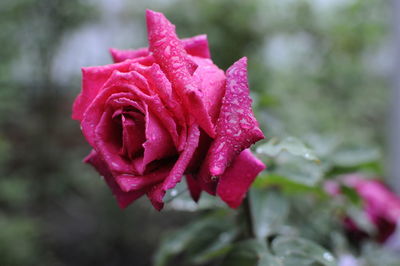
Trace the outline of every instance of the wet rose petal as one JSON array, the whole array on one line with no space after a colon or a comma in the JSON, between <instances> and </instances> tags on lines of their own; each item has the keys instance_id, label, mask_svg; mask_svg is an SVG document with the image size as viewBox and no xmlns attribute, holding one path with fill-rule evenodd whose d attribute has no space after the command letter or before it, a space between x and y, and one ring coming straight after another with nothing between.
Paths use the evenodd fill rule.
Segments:
<instances>
[{"instance_id":1,"label":"wet rose petal","mask_svg":"<svg viewBox=\"0 0 400 266\"><path fill-rule=\"evenodd\" d=\"M118 64L112 64L103 66L89 67L82 68L82 91L75 100L73 105L73 109L72 118L76 120L82 120L84 112L103 87L103 86L115 70L125 72L129 70L130 62L123 62Z\"/></svg>"},{"instance_id":2,"label":"wet rose petal","mask_svg":"<svg viewBox=\"0 0 400 266\"><path fill-rule=\"evenodd\" d=\"M222 102L221 112L218 119L217 126L217 136L211 147L209 152L210 158L210 173L215 176L221 175L230 164L233 158L243 150L249 147L256 142L264 138L263 134L259 127L251 107L252 101L250 97L250 92L248 87L247 74L247 58L242 58L234 64L227 70L226 77L226 90Z\"/></svg>"},{"instance_id":3,"label":"wet rose petal","mask_svg":"<svg viewBox=\"0 0 400 266\"><path fill-rule=\"evenodd\" d=\"M257 176L261 171L265 169L265 165L260 161L252 154L250 150L246 149L240 153L240 155L235 158L231 166L227 168L224 174L220 178L217 188L217 195L232 208L236 208L239 207L249 188L252 183Z\"/></svg>"},{"instance_id":4,"label":"wet rose petal","mask_svg":"<svg viewBox=\"0 0 400 266\"><path fill-rule=\"evenodd\" d=\"M135 114L125 115L123 113L119 119L121 119L122 133L122 146L119 154L123 155L129 158L129 159L133 159L137 154L139 152L143 149L143 144L146 140L145 134L145 123L144 119L143 114L139 114Z\"/></svg>"},{"instance_id":5,"label":"wet rose petal","mask_svg":"<svg viewBox=\"0 0 400 266\"><path fill-rule=\"evenodd\" d=\"M115 122L111 119L112 115L112 110L106 110L103 114L95 130L94 142L96 146L96 150L101 157L108 166L109 170L113 173L119 173L128 172L132 171L132 168L128 162L119 155L120 150L122 146L121 139L121 127L118 127Z\"/></svg>"},{"instance_id":6,"label":"wet rose petal","mask_svg":"<svg viewBox=\"0 0 400 266\"><path fill-rule=\"evenodd\" d=\"M150 186L158 183L165 179L168 175L170 170L170 166L168 165L154 171L148 174L144 175L123 174L118 176L116 179L116 181L122 190L122 191L127 192L134 190L139 190L144 189Z\"/></svg>"},{"instance_id":7,"label":"wet rose petal","mask_svg":"<svg viewBox=\"0 0 400 266\"><path fill-rule=\"evenodd\" d=\"M171 137L156 117L152 113L147 111L146 116L146 127L145 131L146 135L146 142L143 144L144 150L142 165L139 173L143 173L147 165L155 160L164 158L168 158L176 153Z\"/></svg>"},{"instance_id":8,"label":"wet rose petal","mask_svg":"<svg viewBox=\"0 0 400 266\"><path fill-rule=\"evenodd\" d=\"M180 154L178 159L167 178L160 185L153 188L148 194L149 197L154 207L159 210L164 206L163 199L167 190L174 188L176 184L180 182L185 171L198 145L200 134L198 126L194 124L189 128L188 137L184 151Z\"/></svg>"},{"instance_id":9,"label":"wet rose petal","mask_svg":"<svg viewBox=\"0 0 400 266\"><path fill-rule=\"evenodd\" d=\"M96 151L92 150L90 154L84 159L84 162L91 164L104 178L111 190L117 201L120 208L125 208L134 201L139 198L145 194L145 190L138 190L127 192L122 191L118 184L116 182L113 175L109 170L106 163L99 157Z\"/></svg>"},{"instance_id":10,"label":"wet rose petal","mask_svg":"<svg viewBox=\"0 0 400 266\"><path fill-rule=\"evenodd\" d=\"M204 58L211 58L208 43L207 36L204 34L200 35L198 35L190 38L182 39L182 41L184 48L189 55L196 56Z\"/></svg>"},{"instance_id":11,"label":"wet rose petal","mask_svg":"<svg viewBox=\"0 0 400 266\"><path fill-rule=\"evenodd\" d=\"M201 187L197 181L192 174L186 174L186 179L190 195L191 195L192 198L196 203L199 199L202 191Z\"/></svg>"},{"instance_id":12,"label":"wet rose petal","mask_svg":"<svg viewBox=\"0 0 400 266\"><path fill-rule=\"evenodd\" d=\"M128 59L132 59L149 56L149 53L148 48L141 48L133 50L122 50L111 48L110 47L109 51L112 57L114 62L117 63L124 61Z\"/></svg>"},{"instance_id":13,"label":"wet rose petal","mask_svg":"<svg viewBox=\"0 0 400 266\"><path fill-rule=\"evenodd\" d=\"M216 123L220 112L223 97L225 93L225 73L215 65L213 64L211 60L206 59L200 59L193 56L193 60L197 63L198 67L193 75L193 80L202 91L203 93L203 97L206 109L209 114L211 118L213 123ZM206 79L203 77L207 77Z\"/></svg>"},{"instance_id":14,"label":"wet rose petal","mask_svg":"<svg viewBox=\"0 0 400 266\"><path fill-rule=\"evenodd\" d=\"M178 38L175 32L175 27L165 18L163 14L153 11L147 10L146 14L148 30L149 45L154 57L161 68L167 75L177 93L181 97L184 104L191 115L195 118L197 123L211 136L215 135L214 127L205 106L202 93L195 85L189 72L190 68L189 64L187 63L188 57L181 42Z\"/></svg>"},{"instance_id":15,"label":"wet rose petal","mask_svg":"<svg viewBox=\"0 0 400 266\"><path fill-rule=\"evenodd\" d=\"M184 48L189 55L196 56L204 58L210 58L210 53L208 43L207 36L203 34L204 35L199 35L189 38L181 40ZM116 63L124 61L128 59L134 59L144 57L146 57L150 55L148 48L141 48L133 50L127 49L129 50L122 50L111 48L110 53L112 56L114 62Z\"/></svg>"},{"instance_id":16,"label":"wet rose petal","mask_svg":"<svg viewBox=\"0 0 400 266\"><path fill-rule=\"evenodd\" d=\"M171 84L167 78L164 73L157 64L154 64L150 67L136 67L135 70L136 70L146 77L147 80L151 89L155 94L159 96L163 103L175 118L176 122L180 128L178 146L177 145L178 152L182 150L186 141L186 134L187 126L185 117L185 113L177 97L175 92L173 92Z\"/></svg>"}]
</instances>

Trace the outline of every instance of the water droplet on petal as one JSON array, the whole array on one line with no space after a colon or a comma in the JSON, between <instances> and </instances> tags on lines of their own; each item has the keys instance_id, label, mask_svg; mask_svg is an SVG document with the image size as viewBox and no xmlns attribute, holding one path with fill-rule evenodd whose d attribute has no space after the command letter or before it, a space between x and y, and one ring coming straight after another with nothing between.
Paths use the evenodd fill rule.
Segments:
<instances>
[{"instance_id":1,"label":"water droplet on petal","mask_svg":"<svg viewBox=\"0 0 400 266\"><path fill-rule=\"evenodd\" d=\"M165 48L164 55L165 57L169 57L170 55L170 48L171 50L170 46L168 46Z\"/></svg>"},{"instance_id":2,"label":"water droplet on petal","mask_svg":"<svg viewBox=\"0 0 400 266\"><path fill-rule=\"evenodd\" d=\"M253 126L244 118L243 117L240 121L240 127L243 129L249 129Z\"/></svg>"}]
</instances>

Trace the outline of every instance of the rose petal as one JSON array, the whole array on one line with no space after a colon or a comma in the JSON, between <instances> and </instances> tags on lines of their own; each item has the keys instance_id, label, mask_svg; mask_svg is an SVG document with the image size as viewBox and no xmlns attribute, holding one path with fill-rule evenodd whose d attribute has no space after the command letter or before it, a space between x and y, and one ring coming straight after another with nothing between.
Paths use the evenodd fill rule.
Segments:
<instances>
[{"instance_id":1,"label":"rose petal","mask_svg":"<svg viewBox=\"0 0 400 266\"><path fill-rule=\"evenodd\" d=\"M113 176L107 166L104 162L96 152L96 151L92 150L90 154L84 159L84 162L91 164L104 178L107 184L110 188L116 199L120 208L125 208L134 201L145 194L145 191L141 190L137 190L128 192L123 192L115 181Z\"/></svg>"},{"instance_id":2,"label":"rose petal","mask_svg":"<svg viewBox=\"0 0 400 266\"><path fill-rule=\"evenodd\" d=\"M150 87L154 94L158 95L167 109L170 111L179 127L179 140L178 151L181 151L184 147L186 139L187 124L186 122L185 113L182 108L182 106L176 94L172 89L171 84L158 64L154 64L149 67L144 67L137 64L133 64L132 66L134 70L145 76Z\"/></svg>"},{"instance_id":3,"label":"rose petal","mask_svg":"<svg viewBox=\"0 0 400 266\"><path fill-rule=\"evenodd\" d=\"M365 207L368 213L373 220L377 220L380 216L381 217L395 224L400 218L400 200L395 194L385 187L383 183L377 180L366 180L365 178L361 178L356 181L355 188L356 190L365 202Z\"/></svg>"},{"instance_id":4,"label":"rose petal","mask_svg":"<svg viewBox=\"0 0 400 266\"><path fill-rule=\"evenodd\" d=\"M176 150L174 146L170 136L155 115L147 110L146 111L146 126L145 131L146 137L146 141L143 145L144 149L144 153L143 158L135 162L139 174L143 174L146 169L147 165L155 160L169 157L175 154Z\"/></svg>"},{"instance_id":5,"label":"rose petal","mask_svg":"<svg viewBox=\"0 0 400 266\"><path fill-rule=\"evenodd\" d=\"M196 179L194 178L192 174L186 174L186 179L190 194L193 200L196 202L198 201L201 195L202 190Z\"/></svg>"},{"instance_id":6,"label":"rose petal","mask_svg":"<svg viewBox=\"0 0 400 266\"><path fill-rule=\"evenodd\" d=\"M112 64L103 66L89 67L82 68L82 90L76 99L73 105L73 111L72 118L81 121L83 118L83 114L87 108L102 88L104 84L109 78L113 72L113 71L117 70L123 72L127 72L129 69L130 61L125 62L116 64Z\"/></svg>"},{"instance_id":7,"label":"rose petal","mask_svg":"<svg viewBox=\"0 0 400 266\"><path fill-rule=\"evenodd\" d=\"M196 56L204 58L211 58L208 44L207 35L203 34L202 35L192 36L194 37L183 39L181 40L186 51L189 55Z\"/></svg>"},{"instance_id":8,"label":"rose petal","mask_svg":"<svg viewBox=\"0 0 400 266\"><path fill-rule=\"evenodd\" d=\"M148 10L147 9L146 14L148 30L149 50L153 52L154 58L168 77L177 93L181 98L186 108L195 119L200 126L211 136L215 135L214 127L208 114L203 99L203 94L196 86L189 71L190 67L188 63L188 56L175 32L175 27L167 20L163 14Z\"/></svg>"},{"instance_id":9,"label":"rose petal","mask_svg":"<svg viewBox=\"0 0 400 266\"><path fill-rule=\"evenodd\" d=\"M254 143L264 138L264 136L253 113L251 105L252 101L250 97L247 78L247 59L244 57L231 66L227 71L226 91L222 101L222 105L217 124L217 135L209 151L210 160L210 173L215 176L221 175L229 165L233 158L243 150L249 147Z\"/></svg>"},{"instance_id":10,"label":"rose petal","mask_svg":"<svg viewBox=\"0 0 400 266\"><path fill-rule=\"evenodd\" d=\"M141 113L142 118L138 118L134 119L134 117L127 115L121 115L122 129L122 148L119 154L126 155L130 159L134 158L138 152L140 152L143 148L142 144L146 141L145 132L145 124L144 119Z\"/></svg>"},{"instance_id":11,"label":"rose petal","mask_svg":"<svg viewBox=\"0 0 400 266\"><path fill-rule=\"evenodd\" d=\"M210 163L210 159L209 152L208 152L206 157L202 162L202 164L199 171L196 176L199 184L203 190L212 195L216 195L216 191L218 178L214 176L211 175L209 169Z\"/></svg>"},{"instance_id":12,"label":"rose petal","mask_svg":"<svg viewBox=\"0 0 400 266\"><path fill-rule=\"evenodd\" d=\"M124 61L127 59L133 59L137 58L144 57L148 56L149 54L148 48L141 48L134 50L122 50L111 48L109 50L114 62L116 63Z\"/></svg>"},{"instance_id":13,"label":"rose petal","mask_svg":"<svg viewBox=\"0 0 400 266\"><path fill-rule=\"evenodd\" d=\"M204 160L206 156L211 143L212 143L213 139L207 135L204 131L200 129L200 134L198 147L194 153L190 162L187 168L187 172L193 173L197 173Z\"/></svg>"},{"instance_id":14,"label":"rose petal","mask_svg":"<svg viewBox=\"0 0 400 266\"><path fill-rule=\"evenodd\" d=\"M121 189L125 192L128 192L134 190L141 190L150 186L156 184L160 182L167 177L171 168L170 166L166 166L154 171L149 174L144 175L140 175L124 174L117 177L116 180Z\"/></svg>"},{"instance_id":15,"label":"rose petal","mask_svg":"<svg viewBox=\"0 0 400 266\"><path fill-rule=\"evenodd\" d=\"M116 124L112 119L112 110L108 109L103 113L100 121L97 126L95 130L94 142L96 149L97 152L108 166L108 169L114 174L132 172L132 168L129 162L123 159L120 155L120 149L122 145L121 140L121 127Z\"/></svg>"},{"instance_id":16,"label":"rose petal","mask_svg":"<svg viewBox=\"0 0 400 266\"><path fill-rule=\"evenodd\" d=\"M197 57L192 57L193 61L199 66L194 73L193 78L198 87L202 90L204 99L205 106L214 123L216 122L221 108L222 99L225 93L225 81L226 81L224 72L215 65L211 60Z\"/></svg>"},{"instance_id":17,"label":"rose petal","mask_svg":"<svg viewBox=\"0 0 400 266\"><path fill-rule=\"evenodd\" d=\"M260 161L252 154L250 150L246 149L239 154L232 163L232 165L226 169L225 173L220 177L217 188L217 195L232 208L236 208L240 205L248 190L250 186L254 180L261 171L265 169L265 165Z\"/></svg>"},{"instance_id":18,"label":"rose petal","mask_svg":"<svg viewBox=\"0 0 400 266\"><path fill-rule=\"evenodd\" d=\"M210 58L210 53L208 43L207 36L203 34L204 35L198 35L190 38L182 39L182 43L187 53L191 55L206 58ZM123 61L129 59L133 59L150 56L147 46L146 48L141 48L134 50L122 50L111 48L110 52L115 63Z\"/></svg>"},{"instance_id":19,"label":"rose petal","mask_svg":"<svg viewBox=\"0 0 400 266\"><path fill-rule=\"evenodd\" d=\"M186 141L186 146L182 153L180 154L178 159L167 178L160 185L156 186L150 191L147 194L151 201L153 205L156 209L161 210L163 206L163 198L167 190L174 188L176 184L180 182L183 175L198 145L200 134L199 130L198 125L194 124L189 128L187 143Z\"/></svg>"}]
</instances>

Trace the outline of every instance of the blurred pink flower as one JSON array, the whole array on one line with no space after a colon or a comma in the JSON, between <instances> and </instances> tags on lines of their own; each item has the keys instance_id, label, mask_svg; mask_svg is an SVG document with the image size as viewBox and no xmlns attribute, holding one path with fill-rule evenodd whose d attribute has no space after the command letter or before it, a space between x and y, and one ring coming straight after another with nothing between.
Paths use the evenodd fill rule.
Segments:
<instances>
[{"instance_id":1,"label":"blurred pink flower","mask_svg":"<svg viewBox=\"0 0 400 266\"><path fill-rule=\"evenodd\" d=\"M368 179L360 174L356 173L342 176L339 183L335 181L329 181L325 183L325 190L331 195L336 196L340 195L340 186L343 185L354 189L363 201L363 209L370 222L377 228L377 240L380 242L385 242L388 238L396 229L396 225L400 220L400 197L391 192L381 181L374 179ZM359 231L359 236L363 235L365 237L368 235L364 232L348 217L345 217L345 226L351 231Z\"/></svg>"}]
</instances>

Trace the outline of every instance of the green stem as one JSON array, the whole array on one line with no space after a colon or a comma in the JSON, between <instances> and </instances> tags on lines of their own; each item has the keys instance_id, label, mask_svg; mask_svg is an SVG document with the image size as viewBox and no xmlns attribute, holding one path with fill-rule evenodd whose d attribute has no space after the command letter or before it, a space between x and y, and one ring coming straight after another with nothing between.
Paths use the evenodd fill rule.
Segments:
<instances>
[{"instance_id":1,"label":"green stem","mask_svg":"<svg viewBox=\"0 0 400 266\"><path fill-rule=\"evenodd\" d=\"M243 210L245 221L246 233L248 237L253 238L255 237L253 225L253 221L251 209L250 198L250 192L248 192L245 198L242 207L243 205Z\"/></svg>"}]
</instances>

